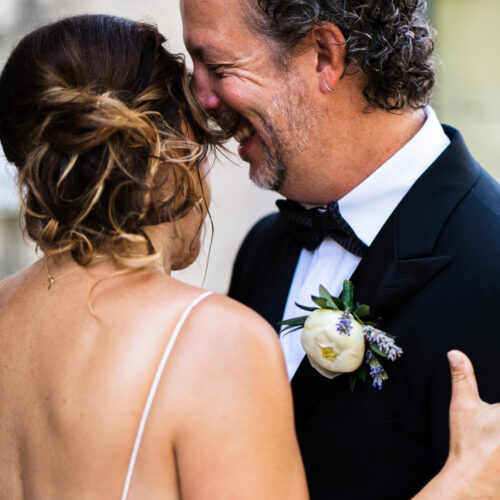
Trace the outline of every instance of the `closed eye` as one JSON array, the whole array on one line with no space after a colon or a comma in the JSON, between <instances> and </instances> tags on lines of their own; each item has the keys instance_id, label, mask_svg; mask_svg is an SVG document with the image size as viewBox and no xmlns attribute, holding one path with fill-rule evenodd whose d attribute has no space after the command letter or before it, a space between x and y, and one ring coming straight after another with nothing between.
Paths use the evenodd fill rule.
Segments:
<instances>
[{"instance_id":1,"label":"closed eye","mask_svg":"<svg viewBox=\"0 0 500 500\"><path fill-rule=\"evenodd\" d=\"M206 64L206 66L208 70L214 77L219 78L223 78L227 76L228 76L226 70L226 69L230 67L230 65L226 64Z\"/></svg>"}]
</instances>

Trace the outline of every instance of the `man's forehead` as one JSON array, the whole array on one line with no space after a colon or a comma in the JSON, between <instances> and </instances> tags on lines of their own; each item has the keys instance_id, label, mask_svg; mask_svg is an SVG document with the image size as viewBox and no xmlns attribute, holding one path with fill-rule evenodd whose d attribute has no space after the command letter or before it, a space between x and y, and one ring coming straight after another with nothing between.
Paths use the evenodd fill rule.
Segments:
<instances>
[{"instance_id":1,"label":"man's forehead","mask_svg":"<svg viewBox=\"0 0 500 500\"><path fill-rule=\"evenodd\" d=\"M246 18L245 14L248 10L249 6L248 2L258 1L256 0L180 0L180 7L185 30L187 28L192 31L202 28L229 27L232 25L243 25Z\"/></svg>"},{"instance_id":2,"label":"man's forehead","mask_svg":"<svg viewBox=\"0 0 500 500\"><path fill-rule=\"evenodd\" d=\"M182 12L183 19L201 21L215 18L240 17L242 16L236 16L247 3L254 0L180 0L181 14Z\"/></svg>"},{"instance_id":3,"label":"man's forehead","mask_svg":"<svg viewBox=\"0 0 500 500\"><path fill-rule=\"evenodd\" d=\"M250 35L244 13L243 4L250 0L200 0L181 0L180 4L184 31L184 39L186 47L190 53L202 56L221 51L221 47L227 47L232 41L236 42L235 37L239 38L244 35Z\"/></svg>"}]
</instances>

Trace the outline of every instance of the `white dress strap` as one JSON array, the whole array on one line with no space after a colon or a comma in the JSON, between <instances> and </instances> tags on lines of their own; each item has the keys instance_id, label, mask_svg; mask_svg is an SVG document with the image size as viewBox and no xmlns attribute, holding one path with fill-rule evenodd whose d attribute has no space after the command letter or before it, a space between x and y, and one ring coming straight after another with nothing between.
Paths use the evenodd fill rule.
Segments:
<instances>
[{"instance_id":1,"label":"white dress strap","mask_svg":"<svg viewBox=\"0 0 500 500\"><path fill-rule=\"evenodd\" d=\"M126 500L128 494L133 473L137 457L144 431L154 398L165 367L166 363L182 327L191 311L203 300L213 293L211 292L205 292L192 301L184 311L176 325L171 337L166 347L159 364L149 392L139 425L132 453L130 459L127 474L124 485L121 500Z\"/></svg>"}]
</instances>

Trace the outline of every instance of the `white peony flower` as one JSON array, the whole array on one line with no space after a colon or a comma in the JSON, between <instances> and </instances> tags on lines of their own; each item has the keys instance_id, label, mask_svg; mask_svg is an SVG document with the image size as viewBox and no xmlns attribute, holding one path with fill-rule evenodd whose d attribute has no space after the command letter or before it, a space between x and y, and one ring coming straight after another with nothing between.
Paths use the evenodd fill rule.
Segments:
<instances>
[{"instance_id":1,"label":"white peony flower","mask_svg":"<svg viewBox=\"0 0 500 500\"><path fill-rule=\"evenodd\" d=\"M363 362L365 351L365 337L360 323L347 311L339 311L327 309L317 309L310 314L305 322L301 337L301 342L312 366L323 375L329 378L333 378L343 373L352 372L358 369Z\"/></svg>"}]
</instances>

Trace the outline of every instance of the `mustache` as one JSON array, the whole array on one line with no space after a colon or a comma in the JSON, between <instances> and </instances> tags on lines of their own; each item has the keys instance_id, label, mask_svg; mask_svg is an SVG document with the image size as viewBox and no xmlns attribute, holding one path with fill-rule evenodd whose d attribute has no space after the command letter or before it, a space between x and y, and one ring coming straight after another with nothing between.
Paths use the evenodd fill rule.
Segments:
<instances>
[{"instance_id":1,"label":"mustache","mask_svg":"<svg viewBox=\"0 0 500 500\"><path fill-rule=\"evenodd\" d=\"M236 129L241 119L241 118L237 113L227 110L217 110L210 113L210 119L221 129L225 132L232 136L236 131Z\"/></svg>"}]
</instances>

